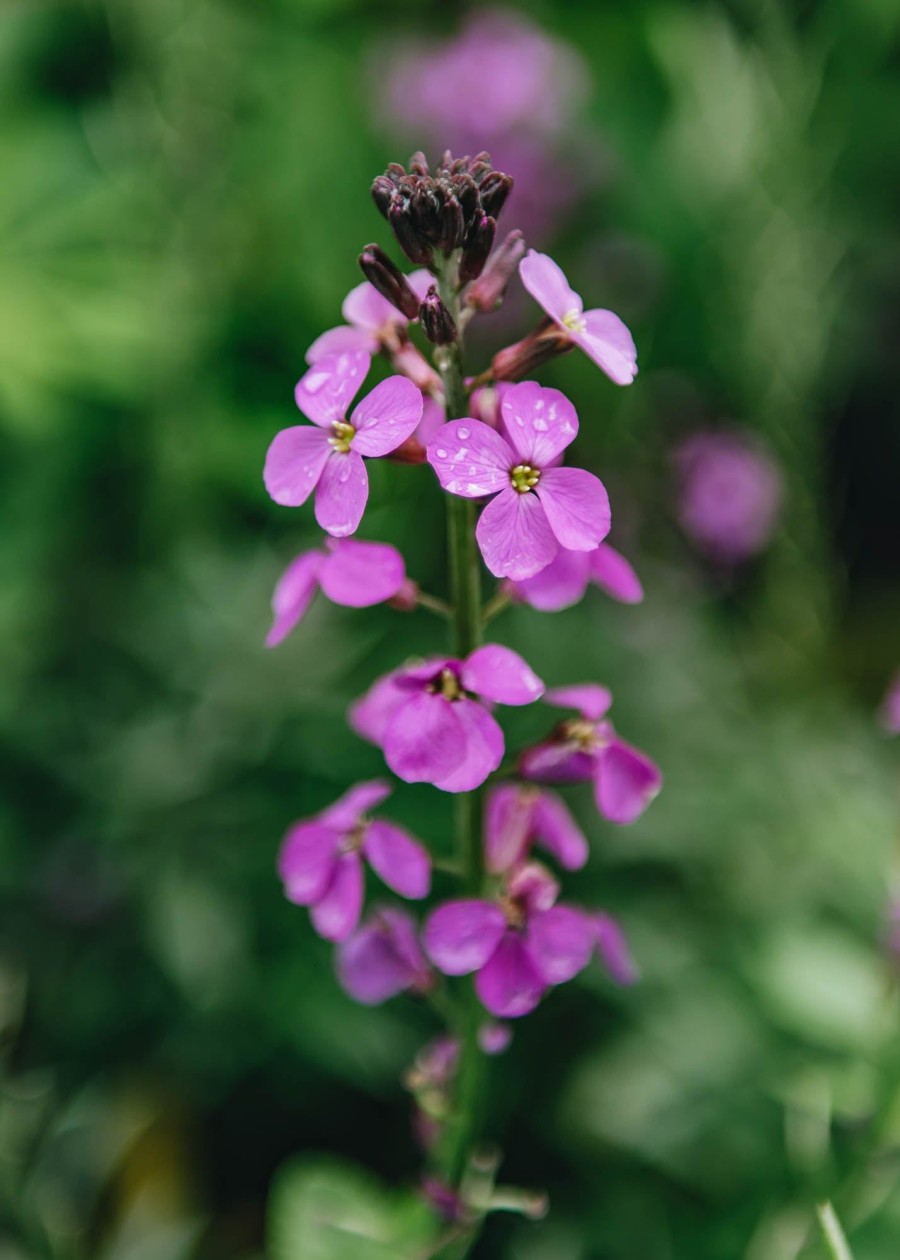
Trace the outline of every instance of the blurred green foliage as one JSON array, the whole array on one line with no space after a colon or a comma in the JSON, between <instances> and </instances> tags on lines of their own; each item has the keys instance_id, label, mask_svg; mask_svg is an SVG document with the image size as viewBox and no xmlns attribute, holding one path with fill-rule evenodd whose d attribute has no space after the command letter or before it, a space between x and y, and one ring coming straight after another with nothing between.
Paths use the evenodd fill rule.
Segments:
<instances>
[{"instance_id":1,"label":"blurred green foliage","mask_svg":"<svg viewBox=\"0 0 900 1260\"><path fill-rule=\"evenodd\" d=\"M380 671L436 642L429 617L319 606L278 653L262 650L270 589L282 564L315 537L310 514L274 508L259 477L267 441L293 417L291 390L312 337L335 322L362 244L386 233L367 195L370 178L400 153L373 126L369 49L402 33L452 30L458 6L353 0L7 0L0 17L0 661L4 792L0 804L0 1254L6 1260L238 1260L262 1255L267 1188L278 1168L272 1207L271 1260L336 1260L370 1253L327 1238L297 1244L313 1195L376 1221L389 1251L419 1219L404 1196L419 1167L399 1075L435 1022L411 1001L364 1011L337 990L327 949L280 893L272 864L285 825L381 767L379 754L346 731L345 706ZM617 725L665 767L667 788L643 821L625 833L597 822L585 795L571 798L596 844L576 894L622 916L645 979L624 993L595 973L566 988L521 1026L492 1088L486 1127L508 1150L503 1179L548 1188L553 1208L545 1224L493 1223L479 1254L522 1260L814 1260L816 1199L834 1195L858 1260L896 1260L900 1235L900 1054L896 1000L880 939L895 858L897 755L876 734L872 708L897 657L900 427L897 302L900 285L900 12L893 0L635 0L624 6L572 0L527 11L582 51L593 75L588 142L612 156L609 173L552 246L584 294L618 310L635 330L643 368L634 388L619 393L575 354L543 376L572 395L583 421L578 453L610 483L620 543L637 562L649 596L638 610L613 606L594 591L577 611L553 617L516 609L497 628L550 683L597 677L615 688ZM769 554L729 585L703 571L673 527L670 446L690 427L723 416L765 435L789 478L788 516ZM426 589L443 589L442 505L431 479L388 465L377 468L363 536L398 542ZM428 788L398 791L392 811L442 851L450 834ZM358 1184L310 1158L322 1150L373 1170ZM540 734L543 715L524 711L508 724L514 738Z\"/></svg>"}]
</instances>

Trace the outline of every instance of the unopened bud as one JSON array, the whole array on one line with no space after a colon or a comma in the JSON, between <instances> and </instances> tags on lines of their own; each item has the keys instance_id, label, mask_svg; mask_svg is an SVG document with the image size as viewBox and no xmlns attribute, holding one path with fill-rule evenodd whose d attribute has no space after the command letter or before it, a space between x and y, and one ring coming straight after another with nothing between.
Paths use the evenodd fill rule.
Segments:
<instances>
[{"instance_id":1,"label":"unopened bud","mask_svg":"<svg viewBox=\"0 0 900 1260\"><path fill-rule=\"evenodd\" d=\"M574 348L574 342L548 318L541 322L533 332L519 342L500 351L493 358L490 373L494 380L516 381L531 374L536 368Z\"/></svg>"},{"instance_id":2,"label":"unopened bud","mask_svg":"<svg viewBox=\"0 0 900 1260\"><path fill-rule=\"evenodd\" d=\"M455 323L451 314L439 296L436 288L433 284L429 289L419 309L420 326L428 340L437 345L448 345L456 339L457 332Z\"/></svg>"},{"instance_id":3,"label":"unopened bud","mask_svg":"<svg viewBox=\"0 0 900 1260\"><path fill-rule=\"evenodd\" d=\"M480 185L480 198L482 207L486 213L497 219L513 187L513 181L511 177L499 171L492 170L484 178Z\"/></svg>"},{"instance_id":4,"label":"unopened bud","mask_svg":"<svg viewBox=\"0 0 900 1260\"><path fill-rule=\"evenodd\" d=\"M371 187L371 193L376 206L383 215L387 218L395 189L395 185L388 175L376 177Z\"/></svg>"},{"instance_id":5,"label":"unopened bud","mask_svg":"<svg viewBox=\"0 0 900 1260\"><path fill-rule=\"evenodd\" d=\"M471 284L466 293L465 300L468 305L484 313L492 311L498 307L503 300L508 285L526 251L526 245L523 233L518 229L512 230L490 256L479 278Z\"/></svg>"},{"instance_id":6,"label":"unopened bud","mask_svg":"<svg viewBox=\"0 0 900 1260\"><path fill-rule=\"evenodd\" d=\"M377 244L370 244L365 247L359 258L359 265L369 283L408 319L413 320L418 316L419 300L401 271Z\"/></svg>"},{"instance_id":7,"label":"unopened bud","mask_svg":"<svg viewBox=\"0 0 900 1260\"><path fill-rule=\"evenodd\" d=\"M388 219L397 240L407 257L418 266L430 266L433 260L433 252L430 246L422 240L411 219L408 211L398 200L393 200L388 213Z\"/></svg>"},{"instance_id":8,"label":"unopened bud","mask_svg":"<svg viewBox=\"0 0 900 1260\"><path fill-rule=\"evenodd\" d=\"M493 244L496 230L496 219L487 215L483 215L475 222L466 239L459 264L459 277L461 284L477 279L483 270Z\"/></svg>"}]
</instances>

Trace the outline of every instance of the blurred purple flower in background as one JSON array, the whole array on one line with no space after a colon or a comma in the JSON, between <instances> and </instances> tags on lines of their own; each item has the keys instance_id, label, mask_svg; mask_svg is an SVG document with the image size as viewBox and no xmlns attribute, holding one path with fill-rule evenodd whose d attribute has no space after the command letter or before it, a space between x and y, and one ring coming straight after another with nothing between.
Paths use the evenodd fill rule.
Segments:
<instances>
[{"instance_id":1,"label":"blurred purple flower in background","mask_svg":"<svg viewBox=\"0 0 900 1260\"><path fill-rule=\"evenodd\" d=\"M489 148L496 166L512 175L517 183L510 201L510 219L529 236L544 236L564 217L579 189L572 164L566 160L566 148L577 131L577 118L586 98L589 81L585 63L571 46L553 37L515 11L489 7L468 16L458 36L442 41L410 40L391 50L379 49L375 58L377 91L373 91L385 129L421 145L472 153Z\"/></svg>"},{"instance_id":2,"label":"blurred purple flower in background","mask_svg":"<svg viewBox=\"0 0 900 1260\"><path fill-rule=\"evenodd\" d=\"M678 519L683 530L699 550L716 563L728 566L740 564L761 552L769 543L777 526L783 499L783 480L781 470L756 437L736 431L710 431L695 432L677 448L674 459L678 478Z\"/></svg>"},{"instance_id":3,"label":"blurred purple flower in background","mask_svg":"<svg viewBox=\"0 0 900 1260\"><path fill-rule=\"evenodd\" d=\"M883 730L890 735L900 735L900 671L893 678L883 700L880 712L880 719Z\"/></svg>"}]
</instances>

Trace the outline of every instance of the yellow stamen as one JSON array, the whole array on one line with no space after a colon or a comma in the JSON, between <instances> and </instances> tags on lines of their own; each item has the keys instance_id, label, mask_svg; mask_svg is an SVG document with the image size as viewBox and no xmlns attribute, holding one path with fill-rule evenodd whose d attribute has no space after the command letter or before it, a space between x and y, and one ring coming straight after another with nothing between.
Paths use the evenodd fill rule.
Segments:
<instances>
[{"instance_id":1,"label":"yellow stamen","mask_svg":"<svg viewBox=\"0 0 900 1260\"><path fill-rule=\"evenodd\" d=\"M344 453L349 452L356 429L350 424L343 421L332 421L333 436L328 439L329 443L337 453Z\"/></svg>"},{"instance_id":2,"label":"yellow stamen","mask_svg":"<svg viewBox=\"0 0 900 1260\"><path fill-rule=\"evenodd\" d=\"M527 464L521 464L514 467L510 473L511 487L521 494L528 493L539 483L541 471Z\"/></svg>"}]
</instances>

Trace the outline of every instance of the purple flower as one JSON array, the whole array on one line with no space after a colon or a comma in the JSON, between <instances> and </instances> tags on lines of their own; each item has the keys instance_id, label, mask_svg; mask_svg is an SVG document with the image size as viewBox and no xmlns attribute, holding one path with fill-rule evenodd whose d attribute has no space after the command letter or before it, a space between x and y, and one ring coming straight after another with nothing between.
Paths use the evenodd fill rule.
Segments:
<instances>
[{"instance_id":1,"label":"purple flower","mask_svg":"<svg viewBox=\"0 0 900 1260\"><path fill-rule=\"evenodd\" d=\"M530 703L542 695L543 685L523 659L507 647L485 644L463 660L433 658L416 665L403 667L379 679L351 709L350 722L358 734L382 748L389 768L406 782L430 782L447 792L469 791L480 785L500 764L504 751L503 732L481 701L517 706Z\"/></svg>"},{"instance_id":2,"label":"purple flower","mask_svg":"<svg viewBox=\"0 0 900 1260\"><path fill-rule=\"evenodd\" d=\"M679 481L678 516L682 529L699 549L718 564L737 565L762 551L769 542L776 527L782 503L783 485L780 470L758 441L738 432L709 431L696 433L682 443L674 455Z\"/></svg>"},{"instance_id":3,"label":"purple flower","mask_svg":"<svg viewBox=\"0 0 900 1260\"><path fill-rule=\"evenodd\" d=\"M900 734L900 672L893 679L886 693L881 706L880 717L882 728L888 735L895 735Z\"/></svg>"},{"instance_id":4,"label":"purple flower","mask_svg":"<svg viewBox=\"0 0 900 1260\"><path fill-rule=\"evenodd\" d=\"M299 408L315 426L293 426L278 433L268 449L263 477L268 492L278 504L299 507L316 489L315 514L319 525L332 536L343 537L356 532L368 499L368 479L363 458L388 455L409 437L421 420L423 403L419 389L407 378L395 375L380 383L358 403L349 419L346 410L370 369L370 357L362 352L327 355L311 367L296 386L295 397Z\"/></svg>"},{"instance_id":5,"label":"purple flower","mask_svg":"<svg viewBox=\"0 0 900 1260\"><path fill-rule=\"evenodd\" d=\"M302 553L289 564L277 583L272 599L273 623L266 640L266 647L276 647L300 623L319 588L334 603L353 608L368 607L391 599L402 593L407 584L403 557L398 550L387 544L346 539L339 540L327 539L324 551L317 549Z\"/></svg>"},{"instance_id":6,"label":"purple flower","mask_svg":"<svg viewBox=\"0 0 900 1260\"><path fill-rule=\"evenodd\" d=\"M394 823L367 818L367 812L382 802L392 790L382 779L357 784L335 803L311 819L294 824L285 836L278 863L286 897L296 904L309 906L313 925L320 936L333 941L345 941L358 925L364 890L363 867L364 858L386 884L402 896L413 899L426 897L430 888L430 857L422 845Z\"/></svg>"},{"instance_id":7,"label":"purple flower","mask_svg":"<svg viewBox=\"0 0 900 1260\"><path fill-rule=\"evenodd\" d=\"M344 989L358 1002L369 1005L377 1005L406 990L424 991L431 986L432 974L419 944L416 924L409 914L399 909L381 908L350 936L338 945L335 962L338 979Z\"/></svg>"},{"instance_id":8,"label":"purple flower","mask_svg":"<svg viewBox=\"0 0 900 1260\"><path fill-rule=\"evenodd\" d=\"M581 297L571 289L563 271L551 258L532 249L520 263L519 273L525 288L573 343L582 349L615 383L623 386L631 383L637 374L637 356L633 338L624 323L611 311L600 309L584 311Z\"/></svg>"},{"instance_id":9,"label":"purple flower","mask_svg":"<svg viewBox=\"0 0 900 1260\"><path fill-rule=\"evenodd\" d=\"M410 321L366 280L349 291L342 305L342 313L346 323L322 333L308 349L305 360L313 366L329 355L363 352L371 356L383 349L394 349L398 341L398 332L406 327ZM419 269L406 276L407 281L421 301L434 279L429 272Z\"/></svg>"},{"instance_id":10,"label":"purple flower","mask_svg":"<svg viewBox=\"0 0 900 1260\"><path fill-rule=\"evenodd\" d=\"M630 951L622 928L614 918L605 912L596 912L590 916L594 930L597 953L615 983L626 986L636 983L639 978L639 971Z\"/></svg>"},{"instance_id":11,"label":"purple flower","mask_svg":"<svg viewBox=\"0 0 900 1260\"><path fill-rule=\"evenodd\" d=\"M553 793L530 785L501 784L488 793L485 815L485 853L487 869L493 873L501 873L519 865L528 857L531 846L536 843L550 852L566 870L575 870L585 865L589 851L587 840L561 799Z\"/></svg>"},{"instance_id":12,"label":"purple flower","mask_svg":"<svg viewBox=\"0 0 900 1260\"><path fill-rule=\"evenodd\" d=\"M619 552L604 542L591 552L571 551L562 547L548 566L532 577L518 582L508 581L505 588L512 598L541 611L556 611L573 606L581 600L589 583L593 582L617 601L628 604L639 603L643 598L643 588L632 566Z\"/></svg>"},{"instance_id":13,"label":"purple flower","mask_svg":"<svg viewBox=\"0 0 900 1260\"><path fill-rule=\"evenodd\" d=\"M480 1000L487 1010L499 1018L516 1018L532 1012L548 988L569 980L588 964L596 943L596 932L589 915L579 909L556 905L558 886L543 868L531 863L512 875L498 903L473 898L448 902L434 911L427 921L423 937L425 951L437 967L449 976L476 973L475 988Z\"/></svg>"},{"instance_id":14,"label":"purple flower","mask_svg":"<svg viewBox=\"0 0 900 1260\"><path fill-rule=\"evenodd\" d=\"M610 530L610 511L607 493L598 477L582 469L557 467L558 459L578 433L578 422L574 408L561 392L526 381L503 391L501 410L506 437L475 419L451 420L430 442L426 454L444 489L463 497L495 496L482 512L475 533L487 567L495 576L523 580L541 572L556 556L561 546L578 551L593 551Z\"/></svg>"},{"instance_id":15,"label":"purple flower","mask_svg":"<svg viewBox=\"0 0 900 1260\"><path fill-rule=\"evenodd\" d=\"M543 698L551 705L579 710L579 717L565 721L556 730L550 740L526 750L520 758L519 771L525 779L565 783L592 781L598 810L605 819L618 824L632 823L641 815L662 788L662 775L655 763L644 753L621 740L605 716L612 702L611 692L601 685L585 684L549 690Z\"/></svg>"}]
</instances>

